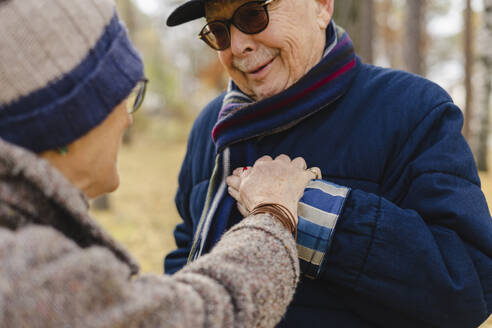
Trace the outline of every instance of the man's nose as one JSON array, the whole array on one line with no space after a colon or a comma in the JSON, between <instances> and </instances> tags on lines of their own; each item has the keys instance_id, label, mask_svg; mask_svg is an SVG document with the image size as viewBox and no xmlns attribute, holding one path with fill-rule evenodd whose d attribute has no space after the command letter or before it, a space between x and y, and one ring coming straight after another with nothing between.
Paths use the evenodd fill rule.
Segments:
<instances>
[{"instance_id":1,"label":"man's nose","mask_svg":"<svg viewBox=\"0 0 492 328\"><path fill-rule=\"evenodd\" d=\"M238 56L243 55L256 49L256 43L254 39L253 35L243 33L232 24L230 28L231 40L231 48L232 54Z\"/></svg>"}]
</instances>

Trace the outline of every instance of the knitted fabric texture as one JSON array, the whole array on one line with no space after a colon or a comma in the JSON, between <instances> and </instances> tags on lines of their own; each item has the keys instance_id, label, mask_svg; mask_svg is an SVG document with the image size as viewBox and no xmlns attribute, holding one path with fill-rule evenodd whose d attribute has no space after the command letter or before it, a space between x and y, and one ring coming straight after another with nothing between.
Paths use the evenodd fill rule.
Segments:
<instances>
[{"instance_id":1,"label":"knitted fabric texture","mask_svg":"<svg viewBox=\"0 0 492 328\"><path fill-rule=\"evenodd\" d=\"M136 265L126 251L92 220L87 210L87 205L81 193L45 161L19 147L0 141L0 264L0 327L123 327L127 328L166 327L170 328L221 327L274 327L280 320L293 296L299 275L299 268L294 240L282 225L267 215L251 217L229 231L213 252L172 277L160 275L142 275L130 278L130 274L135 272Z\"/></svg>"},{"instance_id":2,"label":"knitted fabric texture","mask_svg":"<svg viewBox=\"0 0 492 328\"><path fill-rule=\"evenodd\" d=\"M136 84L143 76L143 65L139 55L129 41L126 30L116 13L113 0L74 0L68 1L46 0L11 0L0 3L0 138L36 152L53 149L67 145L85 134L104 120L114 108L126 98Z\"/></svg>"}]
</instances>

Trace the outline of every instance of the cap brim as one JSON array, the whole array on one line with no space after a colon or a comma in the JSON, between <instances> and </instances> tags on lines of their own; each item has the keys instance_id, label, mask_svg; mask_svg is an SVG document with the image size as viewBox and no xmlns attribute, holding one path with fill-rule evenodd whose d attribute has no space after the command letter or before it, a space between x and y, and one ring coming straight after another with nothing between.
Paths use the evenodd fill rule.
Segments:
<instances>
[{"instance_id":1,"label":"cap brim","mask_svg":"<svg viewBox=\"0 0 492 328\"><path fill-rule=\"evenodd\" d=\"M197 19L205 16L204 0L191 0L182 5L173 11L167 20L166 24L169 26L175 26Z\"/></svg>"}]
</instances>

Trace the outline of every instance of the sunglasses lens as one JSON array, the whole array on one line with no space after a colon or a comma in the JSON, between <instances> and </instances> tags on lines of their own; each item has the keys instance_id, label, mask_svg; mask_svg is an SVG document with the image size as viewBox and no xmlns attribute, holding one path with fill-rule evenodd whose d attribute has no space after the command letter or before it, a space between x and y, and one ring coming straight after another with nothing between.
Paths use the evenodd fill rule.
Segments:
<instances>
[{"instance_id":1,"label":"sunglasses lens","mask_svg":"<svg viewBox=\"0 0 492 328\"><path fill-rule=\"evenodd\" d=\"M208 44L213 48L217 50L222 50L228 48L230 44L230 41L228 29L225 23L219 21L215 21L210 23L205 26L200 34L207 44Z\"/></svg>"},{"instance_id":2,"label":"sunglasses lens","mask_svg":"<svg viewBox=\"0 0 492 328\"><path fill-rule=\"evenodd\" d=\"M252 34L259 33L267 27L268 23L268 15L265 7L262 2L249 2L239 8L235 14L233 19L234 23L239 29L245 33Z\"/></svg>"},{"instance_id":3,"label":"sunglasses lens","mask_svg":"<svg viewBox=\"0 0 492 328\"><path fill-rule=\"evenodd\" d=\"M268 25L269 19L265 1L250 1L240 7L235 11L231 20L233 25L237 27L242 32L248 34L254 34L259 33L265 29ZM200 38L215 50L226 50L230 45L230 35L228 23L224 21L212 21L204 27L200 33Z\"/></svg>"}]
</instances>

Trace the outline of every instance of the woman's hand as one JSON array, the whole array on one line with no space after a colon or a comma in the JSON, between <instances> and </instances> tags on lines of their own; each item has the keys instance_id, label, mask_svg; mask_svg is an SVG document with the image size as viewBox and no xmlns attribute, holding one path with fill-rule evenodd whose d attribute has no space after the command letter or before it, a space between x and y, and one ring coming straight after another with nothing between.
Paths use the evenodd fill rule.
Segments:
<instances>
[{"instance_id":1,"label":"woman's hand","mask_svg":"<svg viewBox=\"0 0 492 328\"><path fill-rule=\"evenodd\" d=\"M292 160L286 155L280 155L274 160L269 156L264 156L257 160L253 167L243 168L237 168L232 175L227 178L228 190L230 195L237 200L238 208L243 216L247 216L256 206L266 203L272 203L281 205L287 208L293 215L297 223L297 211L298 203L303 194L305 187L311 179L319 178L321 176L319 168L313 168L306 170L306 163L304 159L299 157Z\"/></svg>"}]
</instances>

